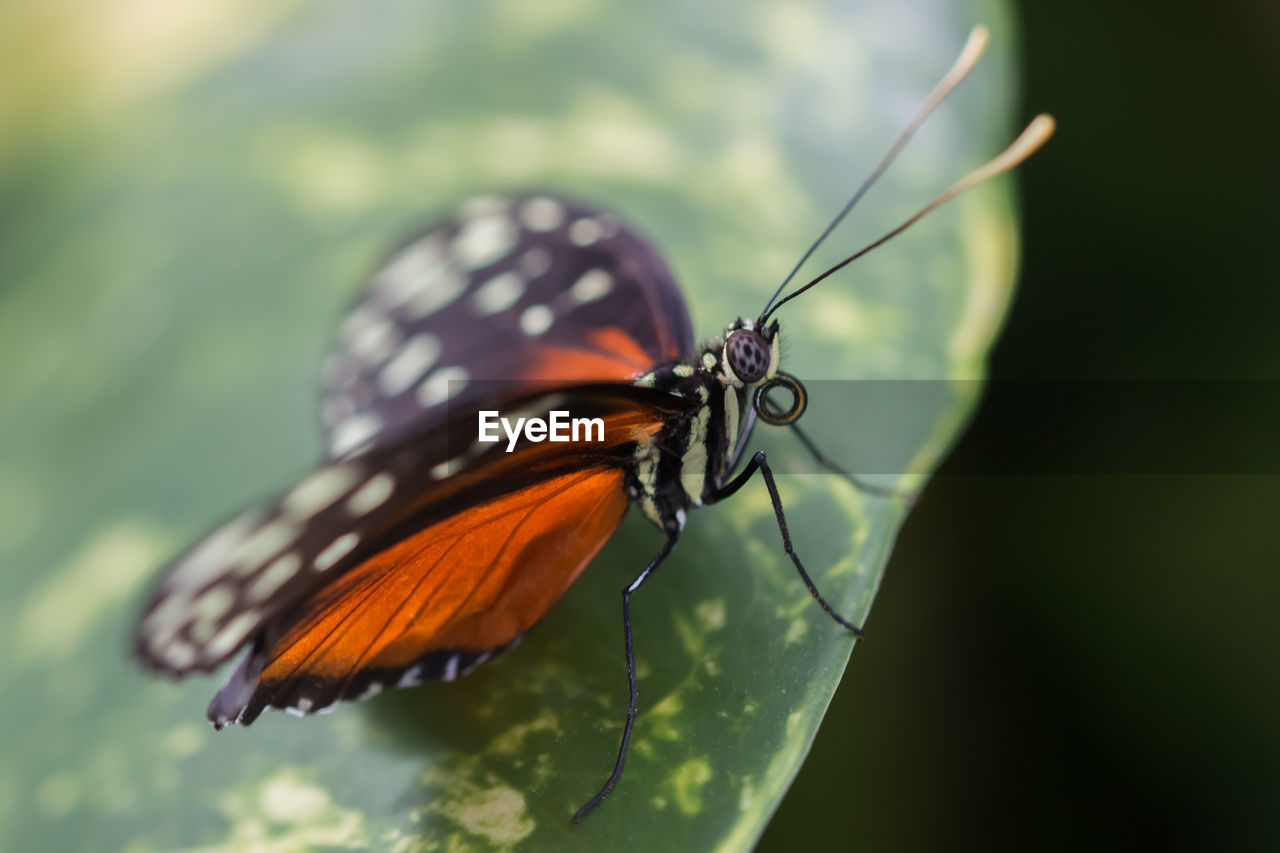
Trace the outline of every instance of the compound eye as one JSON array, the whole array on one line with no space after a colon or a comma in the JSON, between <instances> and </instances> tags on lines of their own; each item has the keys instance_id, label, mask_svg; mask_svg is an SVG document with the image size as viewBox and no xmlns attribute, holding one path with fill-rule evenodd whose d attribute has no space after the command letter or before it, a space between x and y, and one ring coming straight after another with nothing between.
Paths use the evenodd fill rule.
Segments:
<instances>
[{"instance_id":1,"label":"compound eye","mask_svg":"<svg viewBox=\"0 0 1280 853\"><path fill-rule=\"evenodd\" d=\"M730 334L726 343L726 353L729 364L735 375L746 384L755 384L764 378L769 368L771 356L771 347L764 337L756 331L747 329L739 329Z\"/></svg>"}]
</instances>

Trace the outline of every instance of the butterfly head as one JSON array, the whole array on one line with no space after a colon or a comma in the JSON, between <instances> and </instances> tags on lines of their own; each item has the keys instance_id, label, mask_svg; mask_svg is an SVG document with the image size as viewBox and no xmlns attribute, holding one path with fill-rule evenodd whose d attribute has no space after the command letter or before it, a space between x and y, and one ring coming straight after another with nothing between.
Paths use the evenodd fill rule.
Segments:
<instances>
[{"instance_id":1,"label":"butterfly head","mask_svg":"<svg viewBox=\"0 0 1280 853\"><path fill-rule=\"evenodd\" d=\"M767 423L778 425L791 424L804 412L806 401L805 389L799 380L779 369L780 355L779 323L775 320L764 325L747 318L739 318L726 331L720 356L720 364L726 379L734 385L745 387L752 393L749 397L759 417ZM779 407L768 395L779 386L791 393L791 404L785 408Z\"/></svg>"},{"instance_id":2,"label":"butterfly head","mask_svg":"<svg viewBox=\"0 0 1280 853\"><path fill-rule=\"evenodd\" d=\"M777 322L758 328L753 320L739 317L726 331L720 361L727 378L734 383L753 388L769 380L777 373L779 361L779 339Z\"/></svg>"}]
</instances>

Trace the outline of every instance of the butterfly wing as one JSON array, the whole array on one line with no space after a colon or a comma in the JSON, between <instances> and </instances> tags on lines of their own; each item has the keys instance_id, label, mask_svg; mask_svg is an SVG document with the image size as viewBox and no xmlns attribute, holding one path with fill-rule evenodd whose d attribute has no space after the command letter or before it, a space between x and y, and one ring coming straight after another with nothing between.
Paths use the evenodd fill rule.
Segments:
<instances>
[{"instance_id":1,"label":"butterfly wing","mask_svg":"<svg viewBox=\"0 0 1280 853\"><path fill-rule=\"evenodd\" d=\"M453 679L506 647L536 623L579 574L619 524L627 505L621 469L599 467L564 474L455 514L366 559L306 601L276 632L278 638L264 637L210 705L210 718L219 726L234 720L248 725L268 705L304 713L324 709L336 701L371 696L389 686L406 686L433 678Z\"/></svg>"},{"instance_id":2,"label":"butterfly wing","mask_svg":"<svg viewBox=\"0 0 1280 853\"><path fill-rule=\"evenodd\" d=\"M624 474L638 446L688 411L687 401L632 385L577 384L625 380L692 349L688 313L668 269L648 243L605 213L548 195L474 201L393 252L340 328L338 346L326 366L325 407L330 458L288 493L237 516L176 560L154 594L136 632L135 653L144 664L177 677L217 667L247 643L249 650L209 709L215 723L252 719L267 705L306 711L389 684L458 675L512 642L550 607L613 531L625 507ZM476 444L476 413L481 407L528 415L559 407L607 422L606 441L593 445L526 444L510 454Z\"/></svg>"},{"instance_id":3,"label":"butterfly wing","mask_svg":"<svg viewBox=\"0 0 1280 853\"><path fill-rule=\"evenodd\" d=\"M622 380L689 353L693 345L691 325L682 297L664 261L645 239L607 213L548 194L472 200L392 253L341 325L335 350L326 363L323 412L329 456L335 459L442 418L447 407L472 408L480 397L502 394L508 385L523 383L523 391L578 382Z\"/></svg>"},{"instance_id":4,"label":"butterfly wing","mask_svg":"<svg viewBox=\"0 0 1280 853\"><path fill-rule=\"evenodd\" d=\"M321 594L351 569L446 520L571 473L586 470L621 471L633 457L636 446L688 411L688 401L655 390L627 385L575 386L507 401L506 410L535 416L568 405L578 417L599 417L604 425L603 441L590 443L524 442L509 453L503 443L479 444L474 413L468 413L353 457L327 463L282 496L251 509L222 526L175 561L153 595L137 630L135 655L149 667L176 676L212 670L309 596ZM465 583L485 565L452 559L448 569Z\"/></svg>"}]
</instances>

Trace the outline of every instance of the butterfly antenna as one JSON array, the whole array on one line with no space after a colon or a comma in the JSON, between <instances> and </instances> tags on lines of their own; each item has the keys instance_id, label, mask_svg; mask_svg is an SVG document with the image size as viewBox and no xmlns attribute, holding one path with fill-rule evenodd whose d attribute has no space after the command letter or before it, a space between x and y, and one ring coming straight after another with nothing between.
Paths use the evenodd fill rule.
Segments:
<instances>
[{"instance_id":1,"label":"butterfly antenna","mask_svg":"<svg viewBox=\"0 0 1280 853\"><path fill-rule=\"evenodd\" d=\"M885 155L865 179L830 223L804 254L772 295L761 314L762 318L770 313L770 307L811 256L888 167L922 124L933 111L975 66L985 50L989 40L989 31L986 26L978 25L973 28L957 60L920 107L915 115L889 148Z\"/></svg>"},{"instance_id":2,"label":"butterfly antenna","mask_svg":"<svg viewBox=\"0 0 1280 853\"><path fill-rule=\"evenodd\" d=\"M1048 114L1037 115L1013 143L997 156L957 182L892 231L827 270L794 292L779 301L761 317L758 325L763 326L770 315L787 302L797 297L831 275L904 231L927 214L967 190L1018 165L1032 155L1050 139L1056 128L1056 121Z\"/></svg>"}]
</instances>

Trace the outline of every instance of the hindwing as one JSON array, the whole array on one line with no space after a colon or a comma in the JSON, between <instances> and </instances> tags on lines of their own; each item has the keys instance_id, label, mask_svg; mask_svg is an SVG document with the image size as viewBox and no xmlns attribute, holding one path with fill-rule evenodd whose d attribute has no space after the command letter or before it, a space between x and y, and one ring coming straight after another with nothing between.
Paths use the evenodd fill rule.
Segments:
<instances>
[{"instance_id":1,"label":"hindwing","mask_svg":"<svg viewBox=\"0 0 1280 853\"><path fill-rule=\"evenodd\" d=\"M513 643L557 601L617 527L627 506L622 469L598 466L556 476L461 511L375 553L303 601L294 613L260 638L210 706L209 715L217 727L233 721L248 725L266 706L304 712L325 709L338 700L363 698L389 687L414 685L426 679L453 679Z\"/></svg>"},{"instance_id":2,"label":"hindwing","mask_svg":"<svg viewBox=\"0 0 1280 853\"><path fill-rule=\"evenodd\" d=\"M566 406L582 417L600 417L604 424L604 441L586 443L522 442L510 453L504 442L478 443L475 413L467 413L374 448L359 456L328 462L287 492L230 520L176 560L155 591L139 625L134 646L139 658L153 668L176 676L211 670L310 596L321 595L345 573L439 523L579 471L620 471L631 463L636 446L688 412L689 402L657 390L620 384L580 386L503 401L502 409L531 416ZM462 584L476 582L485 566L454 559L449 570Z\"/></svg>"}]
</instances>

